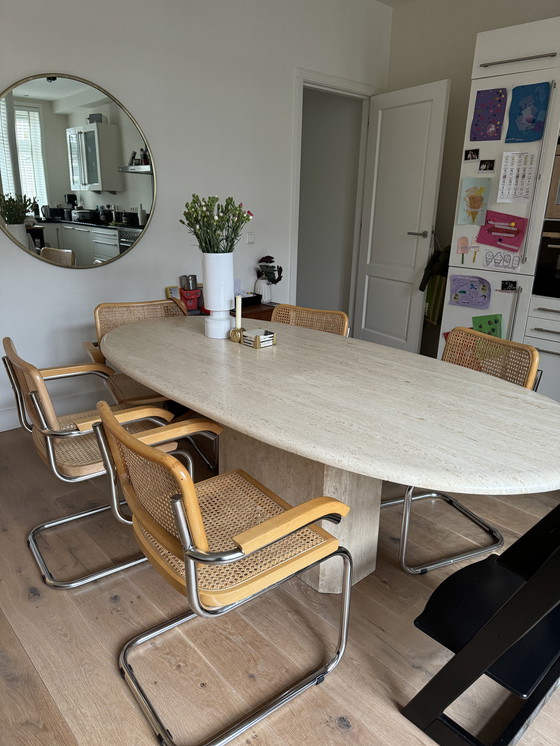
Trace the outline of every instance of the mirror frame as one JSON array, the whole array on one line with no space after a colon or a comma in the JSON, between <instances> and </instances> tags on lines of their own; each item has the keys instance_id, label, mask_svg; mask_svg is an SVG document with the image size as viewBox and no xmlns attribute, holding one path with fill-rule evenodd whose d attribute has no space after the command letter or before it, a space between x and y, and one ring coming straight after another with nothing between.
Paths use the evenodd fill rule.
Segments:
<instances>
[{"instance_id":1,"label":"mirror frame","mask_svg":"<svg viewBox=\"0 0 560 746\"><path fill-rule=\"evenodd\" d=\"M101 263L78 266L68 266L60 265L42 257L38 254L35 255L9 232L2 219L0 222L0 230L19 248L31 257L47 264L65 269L77 270L96 269L114 263L132 251L142 239L152 220L157 198L157 178L152 149L144 133L137 120L124 105L104 88L88 80L72 74L59 72L45 72L31 75L21 79L0 92L0 100L19 86L34 80L50 77L58 77L73 80L94 88L113 101L130 119L137 129L150 155L150 160L152 171L153 197L149 216L142 232L131 246L125 251L116 256Z\"/></svg>"}]
</instances>

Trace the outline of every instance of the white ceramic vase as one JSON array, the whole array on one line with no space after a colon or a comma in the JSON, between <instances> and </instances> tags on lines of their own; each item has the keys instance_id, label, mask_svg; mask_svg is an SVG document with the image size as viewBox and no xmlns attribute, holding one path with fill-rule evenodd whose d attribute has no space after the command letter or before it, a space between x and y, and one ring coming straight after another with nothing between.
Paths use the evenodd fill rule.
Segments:
<instances>
[{"instance_id":1,"label":"white ceramic vase","mask_svg":"<svg viewBox=\"0 0 560 746\"><path fill-rule=\"evenodd\" d=\"M265 278L261 278L256 280L254 288L255 293L262 296L261 299L261 303L265 304L270 302L272 297L271 290L271 286Z\"/></svg>"},{"instance_id":2,"label":"white ceramic vase","mask_svg":"<svg viewBox=\"0 0 560 746\"><path fill-rule=\"evenodd\" d=\"M25 247L26 249L29 248L28 235L24 224L9 224L6 226L8 231L15 239L17 241Z\"/></svg>"},{"instance_id":3,"label":"white ceramic vase","mask_svg":"<svg viewBox=\"0 0 560 746\"><path fill-rule=\"evenodd\" d=\"M210 311L210 315L205 318L205 333L208 338L223 339L228 338L232 323L229 311L234 307L234 285L233 252L228 253L202 253L203 290L204 296L204 307Z\"/></svg>"}]
</instances>

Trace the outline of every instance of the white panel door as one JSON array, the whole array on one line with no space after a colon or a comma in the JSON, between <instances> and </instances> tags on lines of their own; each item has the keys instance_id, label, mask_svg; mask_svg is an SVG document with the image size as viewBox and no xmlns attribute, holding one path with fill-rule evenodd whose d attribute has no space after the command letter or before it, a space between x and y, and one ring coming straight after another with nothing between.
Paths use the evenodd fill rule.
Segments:
<instances>
[{"instance_id":1,"label":"white panel door","mask_svg":"<svg viewBox=\"0 0 560 746\"><path fill-rule=\"evenodd\" d=\"M375 96L371 100L363 216L357 281L354 336L367 340L414 352L419 352L424 311L425 295L418 288L430 251L436 208L448 102L449 81L440 81L408 89Z\"/></svg>"}]
</instances>

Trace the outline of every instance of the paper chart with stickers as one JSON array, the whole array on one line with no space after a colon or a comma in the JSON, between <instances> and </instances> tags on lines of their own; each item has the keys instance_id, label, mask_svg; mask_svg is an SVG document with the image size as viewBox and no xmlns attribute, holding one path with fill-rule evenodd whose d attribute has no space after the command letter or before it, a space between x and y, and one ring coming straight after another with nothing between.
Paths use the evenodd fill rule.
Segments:
<instances>
[{"instance_id":1,"label":"paper chart with stickers","mask_svg":"<svg viewBox=\"0 0 560 746\"><path fill-rule=\"evenodd\" d=\"M536 176L537 158L536 153L522 152L503 152L502 162L496 202L499 203L529 202L533 194Z\"/></svg>"}]
</instances>

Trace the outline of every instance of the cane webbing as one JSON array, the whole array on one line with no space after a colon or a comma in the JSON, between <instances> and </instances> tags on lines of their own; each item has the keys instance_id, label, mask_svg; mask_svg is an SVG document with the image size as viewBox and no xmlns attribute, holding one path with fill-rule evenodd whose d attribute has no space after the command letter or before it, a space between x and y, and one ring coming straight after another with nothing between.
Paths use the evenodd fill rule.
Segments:
<instances>
[{"instance_id":1,"label":"cane webbing","mask_svg":"<svg viewBox=\"0 0 560 746\"><path fill-rule=\"evenodd\" d=\"M538 366L538 351L531 346L505 340L462 327L456 327L449 333L442 356L442 360L464 367L480 371L527 388L533 388Z\"/></svg>"},{"instance_id":2,"label":"cane webbing","mask_svg":"<svg viewBox=\"0 0 560 746\"><path fill-rule=\"evenodd\" d=\"M130 403L136 400L142 401L148 399L152 401L163 401L167 398L154 390L142 384L125 374L121 373L115 373L107 379L106 383L117 401Z\"/></svg>"},{"instance_id":3,"label":"cane webbing","mask_svg":"<svg viewBox=\"0 0 560 746\"><path fill-rule=\"evenodd\" d=\"M237 472L229 472L195 484L196 492L207 538L209 551L220 552L238 548L232 537L285 511L284 507L268 494ZM197 564L197 575L201 597L210 592L212 599L243 584L246 588L265 573L275 570L287 577L293 571L292 564L305 555L308 564L335 550L338 542L324 531L306 527L283 539L240 560L222 566ZM135 453L119 442L119 446L135 496L159 528L177 541L179 536L169 498L179 493L179 487L172 474L165 467L153 463ZM163 564L177 587L185 588L185 566L176 541L168 540L166 546L154 536L146 521L135 515L134 524L141 546L161 573Z\"/></svg>"},{"instance_id":4,"label":"cane webbing","mask_svg":"<svg viewBox=\"0 0 560 746\"><path fill-rule=\"evenodd\" d=\"M210 551L224 551L237 548L231 537L283 512L283 508L271 498L237 472L229 472L196 485ZM318 550L321 556L333 550L331 545L326 553L325 546L337 542L307 526L288 536L235 562L224 565L197 565L197 576L200 594L231 591L242 584L248 585L262 574L285 566L287 575L291 574L290 565L305 554L308 564L312 561L307 558L313 555L313 550ZM151 545L181 585L185 586L185 567L183 561L154 538L138 521L135 528L142 534L144 541Z\"/></svg>"},{"instance_id":5,"label":"cane webbing","mask_svg":"<svg viewBox=\"0 0 560 746\"><path fill-rule=\"evenodd\" d=\"M57 438L53 438L56 463L59 471L70 477L83 476L105 470L94 433L84 433L77 436ZM97 416L97 410L76 414L59 416L60 430L75 430L75 420ZM47 462L46 438L34 427L32 433L34 442L41 456ZM132 423L125 426L128 431L135 433L152 428L152 424L146 421ZM112 408L114 412L125 410L125 406L117 405Z\"/></svg>"},{"instance_id":6,"label":"cane webbing","mask_svg":"<svg viewBox=\"0 0 560 746\"><path fill-rule=\"evenodd\" d=\"M158 301L150 301L126 303L108 303L100 304L94 311L94 316L98 340L100 342L102 337L111 330L117 327L139 321L171 317L184 317L181 307L171 300L160 300Z\"/></svg>"},{"instance_id":7,"label":"cane webbing","mask_svg":"<svg viewBox=\"0 0 560 746\"><path fill-rule=\"evenodd\" d=\"M338 311L328 311L311 309L283 304L274 307L272 312L271 321L308 328L340 335L345 336L348 329L348 317L344 312Z\"/></svg>"}]
</instances>

